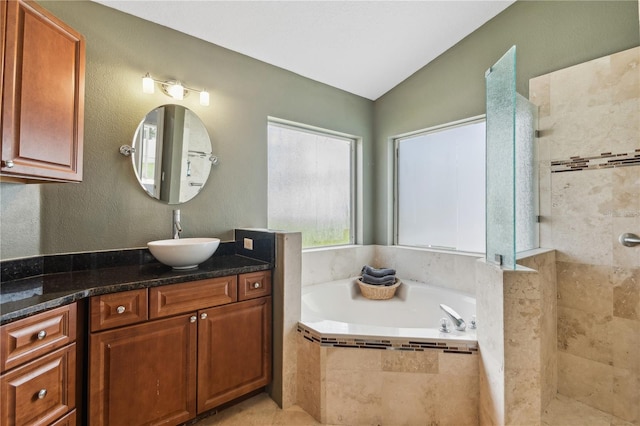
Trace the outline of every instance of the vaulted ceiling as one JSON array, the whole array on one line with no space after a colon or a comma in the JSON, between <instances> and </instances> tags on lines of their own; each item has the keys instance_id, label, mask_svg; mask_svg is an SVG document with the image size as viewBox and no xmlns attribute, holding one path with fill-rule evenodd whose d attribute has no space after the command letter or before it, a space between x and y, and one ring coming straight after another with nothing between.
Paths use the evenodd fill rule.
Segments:
<instances>
[{"instance_id":1,"label":"vaulted ceiling","mask_svg":"<svg viewBox=\"0 0 640 426\"><path fill-rule=\"evenodd\" d=\"M210 42L315 80L373 100L378 98L461 40L513 3L513 0L475 1L444 0L440 1L270 1L154 0L93 0L107 6Z\"/></svg>"}]
</instances>

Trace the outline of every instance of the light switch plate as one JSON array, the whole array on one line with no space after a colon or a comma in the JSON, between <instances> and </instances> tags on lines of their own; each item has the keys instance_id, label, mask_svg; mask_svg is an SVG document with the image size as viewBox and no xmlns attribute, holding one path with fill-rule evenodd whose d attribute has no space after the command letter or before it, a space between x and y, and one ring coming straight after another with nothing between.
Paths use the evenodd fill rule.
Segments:
<instances>
[{"instance_id":1,"label":"light switch plate","mask_svg":"<svg viewBox=\"0 0 640 426\"><path fill-rule=\"evenodd\" d=\"M253 250L253 240L249 238L244 238L244 249L251 250Z\"/></svg>"}]
</instances>

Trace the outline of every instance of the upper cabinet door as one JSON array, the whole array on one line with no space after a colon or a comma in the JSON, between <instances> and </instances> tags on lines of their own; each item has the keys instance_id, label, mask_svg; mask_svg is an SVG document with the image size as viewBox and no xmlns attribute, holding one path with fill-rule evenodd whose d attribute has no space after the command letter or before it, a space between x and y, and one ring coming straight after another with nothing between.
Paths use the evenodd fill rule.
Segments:
<instances>
[{"instance_id":1,"label":"upper cabinet door","mask_svg":"<svg viewBox=\"0 0 640 426\"><path fill-rule=\"evenodd\" d=\"M53 16L46 10L32 2L21 0L3 1L1 5L5 45L3 59L2 100L2 161L0 173L4 177L24 178L45 181L82 181L82 161L85 57L85 42L83 36Z\"/></svg>"}]
</instances>

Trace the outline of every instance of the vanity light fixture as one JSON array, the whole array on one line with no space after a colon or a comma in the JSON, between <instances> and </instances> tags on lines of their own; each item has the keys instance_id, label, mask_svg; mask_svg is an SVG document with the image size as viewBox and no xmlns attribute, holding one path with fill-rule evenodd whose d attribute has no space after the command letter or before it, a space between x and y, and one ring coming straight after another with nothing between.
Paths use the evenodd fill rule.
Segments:
<instances>
[{"instance_id":1,"label":"vanity light fixture","mask_svg":"<svg viewBox=\"0 0 640 426\"><path fill-rule=\"evenodd\" d=\"M209 93L205 90L194 89L183 85L180 81L167 81L157 80L151 77L149 73L147 73L142 80L143 93L150 94L154 94L155 82L159 85L163 93L176 100L183 100L191 92L198 92L200 96L200 104L203 106L209 106L210 100Z\"/></svg>"}]
</instances>

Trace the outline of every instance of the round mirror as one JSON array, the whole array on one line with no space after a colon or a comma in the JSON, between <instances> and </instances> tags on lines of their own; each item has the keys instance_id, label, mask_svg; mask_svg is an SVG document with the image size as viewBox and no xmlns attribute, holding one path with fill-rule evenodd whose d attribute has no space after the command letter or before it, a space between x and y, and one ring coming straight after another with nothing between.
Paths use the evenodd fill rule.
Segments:
<instances>
[{"instance_id":1,"label":"round mirror","mask_svg":"<svg viewBox=\"0 0 640 426\"><path fill-rule=\"evenodd\" d=\"M147 194L156 199L169 204L179 204L190 200L202 190L208 178L212 164L218 161L212 153L212 148L209 136L204 125L197 115L187 108L177 105L163 105L149 112L139 124L133 139L132 162L138 181Z\"/></svg>"}]
</instances>

